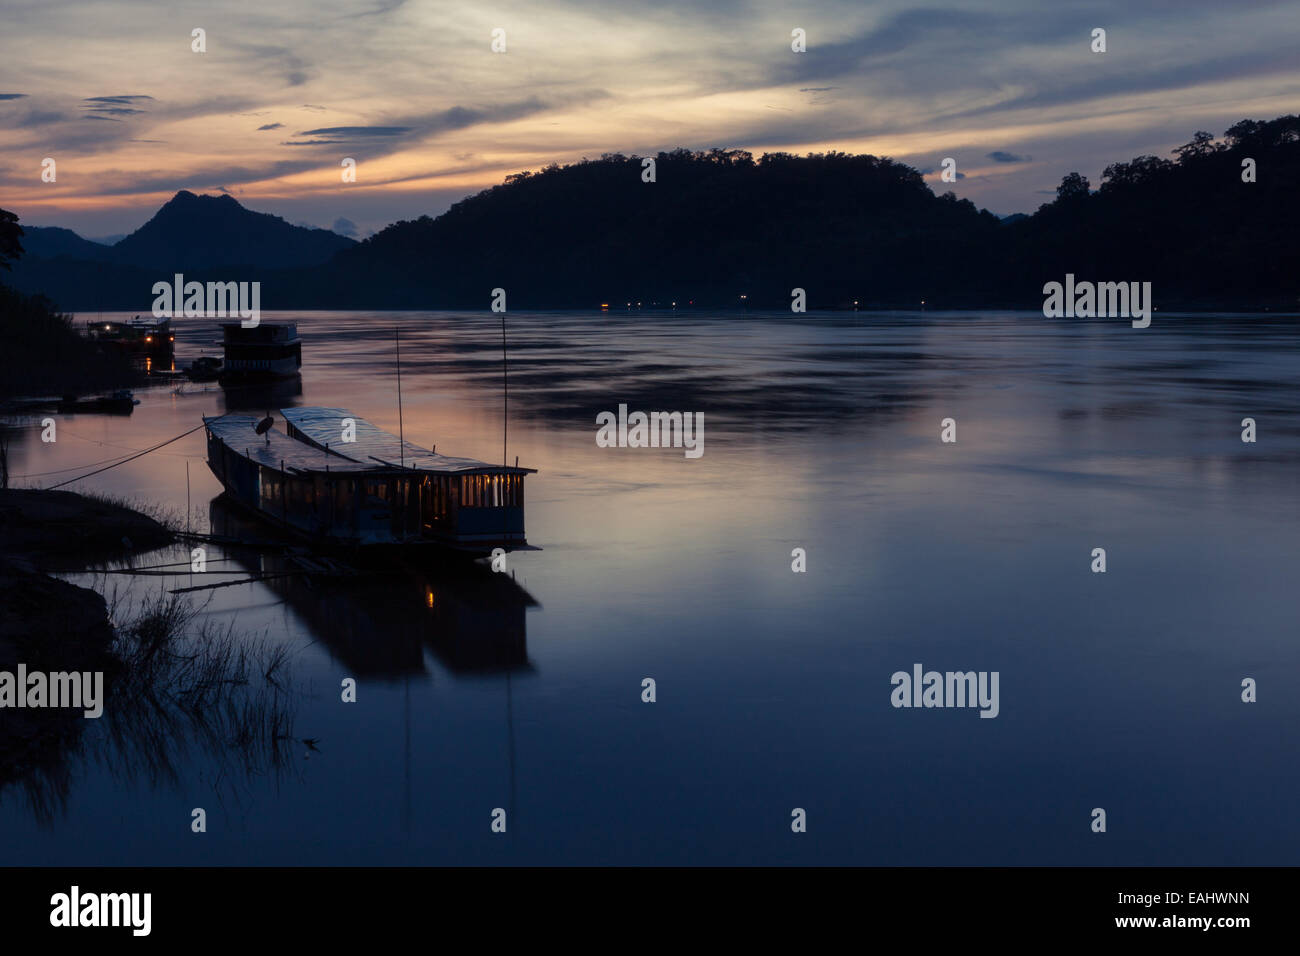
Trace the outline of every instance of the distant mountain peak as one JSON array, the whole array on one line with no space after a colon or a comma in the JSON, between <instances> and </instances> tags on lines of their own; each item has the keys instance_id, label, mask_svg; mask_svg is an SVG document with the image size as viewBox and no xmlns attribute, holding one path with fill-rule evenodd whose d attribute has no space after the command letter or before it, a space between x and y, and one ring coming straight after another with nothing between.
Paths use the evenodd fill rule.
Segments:
<instances>
[{"instance_id":1,"label":"distant mountain peak","mask_svg":"<svg viewBox=\"0 0 1300 956\"><path fill-rule=\"evenodd\" d=\"M241 265L265 269L301 267L323 263L340 251L354 245L354 241L331 232L292 225L280 217L247 209L229 194L208 195L180 189L147 223L112 247L118 259L125 264L168 270L209 270Z\"/></svg>"}]
</instances>

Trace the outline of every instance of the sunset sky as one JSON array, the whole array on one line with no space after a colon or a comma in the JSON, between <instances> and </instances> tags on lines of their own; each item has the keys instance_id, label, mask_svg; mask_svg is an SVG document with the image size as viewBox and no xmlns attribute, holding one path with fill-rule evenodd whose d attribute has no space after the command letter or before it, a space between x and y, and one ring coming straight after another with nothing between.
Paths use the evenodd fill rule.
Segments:
<instances>
[{"instance_id":1,"label":"sunset sky","mask_svg":"<svg viewBox=\"0 0 1300 956\"><path fill-rule=\"evenodd\" d=\"M177 189L231 194L251 208L360 237L399 219L431 214L513 172L615 152L645 154L677 147L803 152L831 149L885 155L931 172L926 179L1001 214L1033 211L1072 169L1098 183L1105 164L1147 153L1165 156L1200 128L1218 134L1241 118L1264 119L1300 110L1300 19L1294 3L1188 0L1078 4L1015 0L916 7L901 3L641 0L533 0L527 3L452 3L435 0L283 0L251 2L5 0L0 38L0 203L28 224L66 226L92 238L135 230ZM938 182L940 161L952 155L963 178L952 186ZM341 183L340 160L357 159L357 183ZM57 183L40 181L44 157L57 160ZM1107 30L1107 53L1090 51L1091 31ZM807 31L807 53L790 51L795 26ZM191 52L191 30L206 30L206 53ZM505 30L507 52L490 51L493 28Z\"/></svg>"}]
</instances>

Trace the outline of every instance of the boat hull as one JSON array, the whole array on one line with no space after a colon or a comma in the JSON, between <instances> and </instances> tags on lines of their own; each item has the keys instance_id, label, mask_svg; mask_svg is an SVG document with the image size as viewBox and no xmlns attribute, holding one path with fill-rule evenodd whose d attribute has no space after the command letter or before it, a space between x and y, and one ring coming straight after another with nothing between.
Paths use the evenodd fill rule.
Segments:
<instances>
[{"instance_id":1,"label":"boat hull","mask_svg":"<svg viewBox=\"0 0 1300 956\"><path fill-rule=\"evenodd\" d=\"M481 492L488 476L453 477L423 473L414 469L367 465L275 432L255 433L252 418L207 420L207 463L224 490L227 500L276 529L321 549L412 554L440 552L474 558L528 547L524 537L521 480L517 507L469 507L484 496L468 494L469 490ZM466 493L451 487L458 483L465 483Z\"/></svg>"}]
</instances>

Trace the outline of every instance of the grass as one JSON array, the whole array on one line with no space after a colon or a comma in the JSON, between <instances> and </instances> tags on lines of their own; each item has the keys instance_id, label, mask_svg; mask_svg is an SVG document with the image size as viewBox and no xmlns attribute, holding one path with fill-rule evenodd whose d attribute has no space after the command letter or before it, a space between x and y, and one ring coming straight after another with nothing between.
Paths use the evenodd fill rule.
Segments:
<instances>
[{"instance_id":1,"label":"grass","mask_svg":"<svg viewBox=\"0 0 1300 956\"><path fill-rule=\"evenodd\" d=\"M201 618L204 607L183 596L160 592L131 606L114 587L107 599L114 632L111 650L115 670L105 676L104 717L99 721L72 721L75 736L58 738L57 747L17 779L37 820L49 826L69 802L73 780L72 758L91 752L92 758L126 786L142 780L153 786L192 784L181 776L185 763L200 763L203 781L215 789L218 803L240 794L253 779L282 773L295 765L294 715L297 697L289 665L289 651L283 646ZM88 736L106 735L92 746Z\"/></svg>"}]
</instances>

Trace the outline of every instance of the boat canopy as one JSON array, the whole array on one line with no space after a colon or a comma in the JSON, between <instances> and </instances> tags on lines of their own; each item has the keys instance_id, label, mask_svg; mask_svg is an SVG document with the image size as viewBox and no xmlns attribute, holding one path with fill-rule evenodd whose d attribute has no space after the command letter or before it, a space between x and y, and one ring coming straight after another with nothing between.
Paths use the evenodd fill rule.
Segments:
<instances>
[{"instance_id":1,"label":"boat canopy","mask_svg":"<svg viewBox=\"0 0 1300 956\"><path fill-rule=\"evenodd\" d=\"M331 470L336 470L333 463L337 456L371 468L376 463L391 467L448 475L475 474L521 474L535 473L536 469L493 465L473 459L445 456L403 440L344 409L327 407L296 407L279 410L293 432L320 449L329 446ZM355 441L342 442L343 423L346 418L355 423ZM318 452L316 460L319 467L321 459Z\"/></svg>"},{"instance_id":2,"label":"boat canopy","mask_svg":"<svg viewBox=\"0 0 1300 956\"><path fill-rule=\"evenodd\" d=\"M257 416L229 415L204 418L205 425L212 434L237 453L243 452L247 458L261 465L277 470L307 472L356 472L373 471L382 467L373 462L361 463L349 458L319 449L272 429L260 435L255 430L259 420Z\"/></svg>"}]
</instances>

